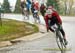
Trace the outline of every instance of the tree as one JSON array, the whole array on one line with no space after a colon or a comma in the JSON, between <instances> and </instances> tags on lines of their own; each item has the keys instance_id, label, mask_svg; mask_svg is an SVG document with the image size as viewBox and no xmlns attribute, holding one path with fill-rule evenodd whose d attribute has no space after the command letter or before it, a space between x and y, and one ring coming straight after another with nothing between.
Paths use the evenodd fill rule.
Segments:
<instances>
[{"instance_id":1,"label":"tree","mask_svg":"<svg viewBox=\"0 0 75 53\"><path fill-rule=\"evenodd\" d=\"M69 0L69 15L72 14L72 8L74 4L74 0Z\"/></svg>"},{"instance_id":2,"label":"tree","mask_svg":"<svg viewBox=\"0 0 75 53\"><path fill-rule=\"evenodd\" d=\"M8 0L4 0L2 7L4 9L4 13L11 13L9 1L8 3Z\"/></svg>"},{"instance_id":3,"label":"tree","mask_svg":"<svg viewBox=\"0 0 75 53\"><path fill-rule=\"evenodd\" d=\"M61 0L61 3L60 4L61 5L61 3L64 5L63 5L61 10L64 10L63 12L64 12L65 15L69 15L72 14L73 12L72 12L73 10L72 10L74 5L74 0ZM61 7L61 6L60 7Z\"/></svg>"},{"instance_id":4,"label":"tree","mask_svg":"<svg viewBox=\"0 0 75 53\"><path fill-rule=\"evenodd\" d=\"M21 11L20 4L21 0L17 0L15 8L14 13L21 13Z\"/></svg>"},{"instance_id":5,"label":"tree","mask_svg":"<svg viewBox=\"0 0 75 53\"><path fill-rule=\"evenodd\" d=\"M47 0L47 6L51 6L50 5L54 7L55 9L59 11L59 0Z\"/></svg>"}]
</instances>

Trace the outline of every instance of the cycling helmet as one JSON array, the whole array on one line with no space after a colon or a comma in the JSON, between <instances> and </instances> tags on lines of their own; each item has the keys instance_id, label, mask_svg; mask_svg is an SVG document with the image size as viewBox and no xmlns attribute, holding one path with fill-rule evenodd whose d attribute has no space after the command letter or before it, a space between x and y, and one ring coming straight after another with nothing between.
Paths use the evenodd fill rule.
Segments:
<instances>
[{"instance_id":1,"label":"cycling helmet","mask_svg":"<svg viewBox=\"0 0 75 53\"><path fill-rule=\"evenodd\" d=\"M53 9L51 10L56 11L56 9L52 6L50 6L46 9Z\"/></svg>"},{"instance_id":2,"label":"cycling helmet","mask_svg":"<svg viewBox=\"0 0 75 53\"><path fill-rule=\"evenodd\" d=\"M24 2L24 0L21 0L21 2Z\"/></svg>"},{"instance_id":3,"label":"cycling helmet","mask_svg":"<svg viewBox=\"0 0 75 53\"><path fill-rule=\"evenodd\" d=\"M48 9L53 9L53 6L49 6Z\"/></svg>"}]
</instances>

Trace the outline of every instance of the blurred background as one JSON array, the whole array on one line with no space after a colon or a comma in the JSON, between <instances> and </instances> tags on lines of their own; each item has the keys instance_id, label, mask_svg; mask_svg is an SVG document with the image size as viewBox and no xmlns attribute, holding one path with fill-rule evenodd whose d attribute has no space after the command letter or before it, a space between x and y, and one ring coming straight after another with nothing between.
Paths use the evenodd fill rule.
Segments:
<instances>
[{"instance_id":1,"label":"blurred background","mask_svg":"<svg viewBox=\"0 0 75 53\"><path fill-rule=\"evenodd\" d=\"M30 2L35 1L33 2L38 1L39 5L42 3L44 3L46 6L53 5L56 10L62 15L67 15L74 16L75 14L75 0L29 0L32 1ZM23 0L0 0L0 8L2 8L2 10L5 9L4 12L7 13L13 13L11 12L16 13L22 13L19 11L22 11L18 8L20 8L20 2ZM9 10L8 11L8 9L9 9Z\"/></svg>"}]
</instances>

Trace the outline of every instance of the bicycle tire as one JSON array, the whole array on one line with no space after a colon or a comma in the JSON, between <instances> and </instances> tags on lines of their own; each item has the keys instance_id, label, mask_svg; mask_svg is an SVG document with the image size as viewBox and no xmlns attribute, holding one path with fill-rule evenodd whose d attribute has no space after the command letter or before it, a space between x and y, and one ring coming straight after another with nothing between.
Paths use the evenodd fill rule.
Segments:
<instances>
[{"instance_id":1,"label":"bicycle tire","mask_svg":"<svg viewBox=\"0 0 75 53\"><path fill-rule=\"evenodd\" d=\"M66 52L65 51L66 46L64 42L64 40L61 35L59 31L57 31L56 34L56 41L59 48L61 52L62 53Z\"/></svg>"}]
</instances>

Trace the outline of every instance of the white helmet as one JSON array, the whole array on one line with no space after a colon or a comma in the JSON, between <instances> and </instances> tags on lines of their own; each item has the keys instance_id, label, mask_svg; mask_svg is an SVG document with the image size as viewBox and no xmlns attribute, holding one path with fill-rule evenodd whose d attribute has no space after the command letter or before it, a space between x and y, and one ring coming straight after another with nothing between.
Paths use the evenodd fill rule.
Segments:
<instances>
[{"instance_id":1,"label":"white helmet","mask_svg":"<svg viewBox=\"0 0 75 53\"><path fill-rule=\"evenodd\" d=\"M21 0L21 2L24 2L24 0Z\"/></svg>"},{"instance_id":2,"label":"white helmet","mask_svg":"<svg viewBox=\"0 0 75 53\"><path fill-rule=\"evenodd\" d=\"M48 9L52 9L53 11L57 11L56 10L53 6L49 6Z\"/></svg>"},{"instance_id":3,"label":"white helmet","mask_svg":"<svg viewBox=\"0 0 75 53\"><path fill-rule=\"evenodd\" d=\"M53 9L53 6L49 6L48 9Z\"/></svg>"}]
</instances>

